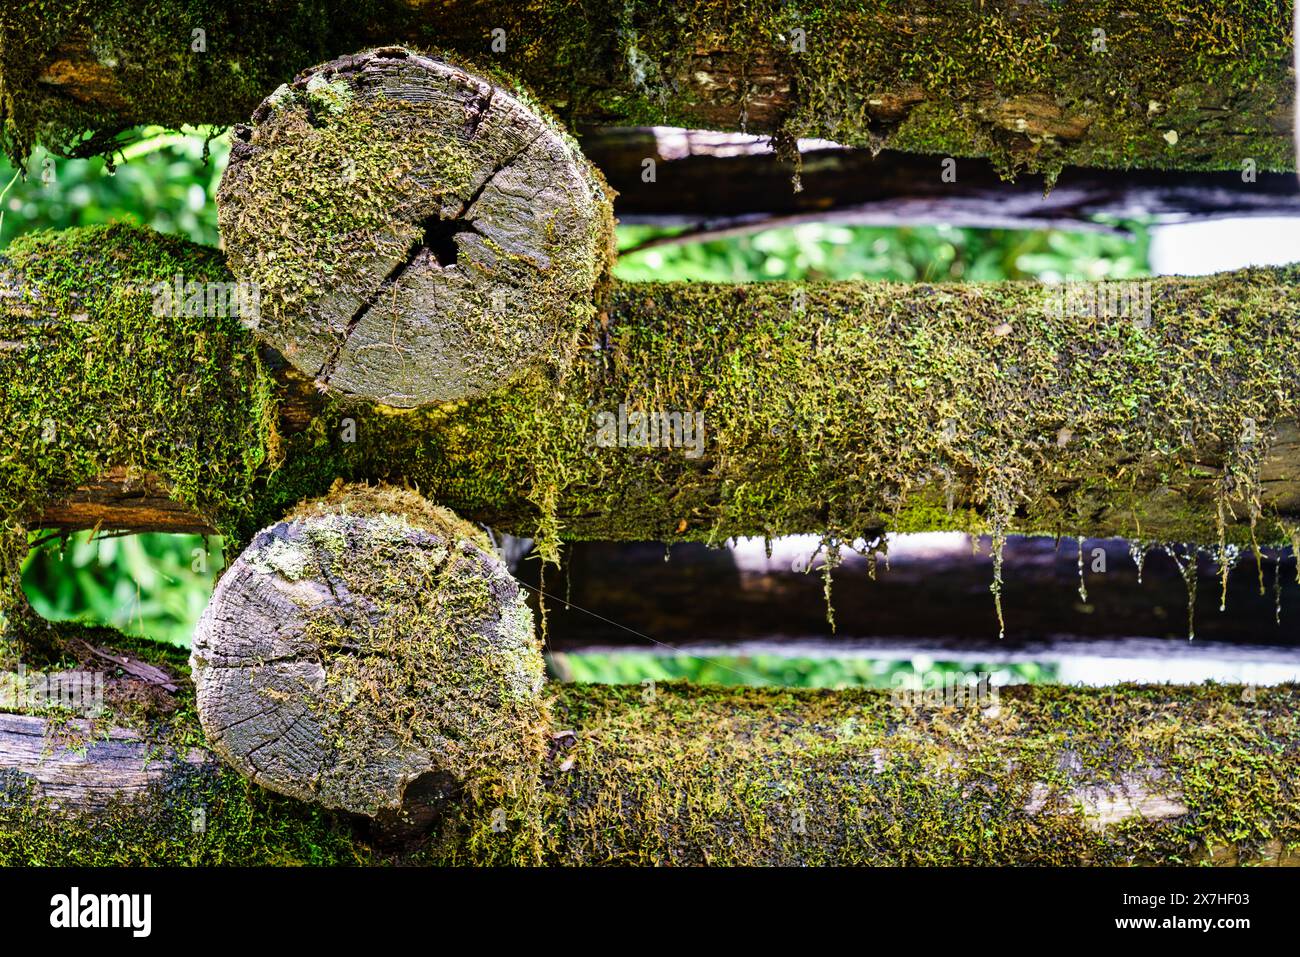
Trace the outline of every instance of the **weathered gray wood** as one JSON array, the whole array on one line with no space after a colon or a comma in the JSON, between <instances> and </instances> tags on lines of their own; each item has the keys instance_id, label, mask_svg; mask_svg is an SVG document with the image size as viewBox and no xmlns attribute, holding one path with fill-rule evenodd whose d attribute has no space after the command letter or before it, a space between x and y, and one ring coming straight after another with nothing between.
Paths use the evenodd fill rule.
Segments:
<instances>
[{"instance_id":1,"label":"weathered gray wood","mask_svg":"<svg viewBox=\"0 0 1300 957\"><path fill-rule=\"evenodd\" d=\"M178 764L199 765L212 759L206 752L196 748L182 754L146 741L136 731L117 727L96 733L85 719L75 719L57 727L42 716L0 713L0 770L10 787L16 783L28 788L23 799L34 802L41 801L54 810L101 812L114 802L142 800L149 795L150 788L176 772Z\"/></svg>"},{"instance_id":2,"label":"weathered gray wood","mask_svg":"<svg viewBox=\"0 0 1300 957\"><path fill-rule=\"evenodd\" d=\"M260 334L320 386L401 407L478 395L501 386L522 367L543 359L593 308L590 295L607 266L612 234L610 203L603 184L560 128L501 87L443 62L391 48L336 60L305 72L262 102L250 126L240 127L218 197L222 234L233 272L260 289Z\"/></svg>"},{"instance_id":3,"label":"weathered gray wood","mask_svg":"<svg viewBox=\"0 0 1300 957\"><path fill-rule=\"evenodd\" d=\"M211 745L247 777L277 792L370 816L400 808L408 785L427 774L458 782L489 757L502 762L520 761L537 720L543 665L522 592L473 526L405 491L355 489L334 499L303 507L288 520L261 532L222 578L194 634L192 660L200 718Z\"/></svg>"}]
</instances>

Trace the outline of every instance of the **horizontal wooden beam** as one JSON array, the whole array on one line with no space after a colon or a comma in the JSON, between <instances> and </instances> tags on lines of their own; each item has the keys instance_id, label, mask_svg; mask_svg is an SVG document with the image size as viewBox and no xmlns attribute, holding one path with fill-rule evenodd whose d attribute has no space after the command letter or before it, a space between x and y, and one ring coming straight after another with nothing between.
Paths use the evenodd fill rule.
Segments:
<instances>
[{"instance_id":1,"label":"horizontal wooden beam","mask_svg":"<svg viewBox=\"0 0 1300 957\"><path fill-rule=\"evenodd\" d=\"M0 82L5 148L20 159L36 141L72 153L111 152L118 133L140 124L231 123L245 121L260 100L300 69L365 47L398 42L438 49L510 71L571 123L664 124L710 129L779 132L787 142L805 135L876 149L882 146L943 156L987 156L1004 172L1023 167L1052 174L1066 164L1114 168L1239 169L1248 158L1264 170L1294 167L1290 10L1276 3L1228 11L1162 0L1103 0L1084 10L1040 0L975 4L925 0L903 7L832 0L801 4L700 2L684 18L673 5L572 4L558 0L520 5L489 0L284 3L252 13L241 7L207 6L200 25L184 0L48 3L0 14Z\"/></svg>"},{"instance_id":2,"label":"horizontal wooden beam","mask_svg":"<svg viewBox=\"0 0 1300 957\"><path fill-rule=\"evenodd\" d=\"M33 714L0 713L0 773L8 777L10 786L19 781L30 789L28 799L41 802L50 812L105 814L117 802L132 803L156 799L156 788L187 765L197 769L212 763L213 759L205 750L194 748L187 751L156 750L139 731L116 727L97 734L86 719L75 719L65 726Z\"/></svg>"},{"instance_id":3,"label":"horizontal wooden beam","mask_svg":"<svg viewBox=\"0 0 1300 957\"><path fill-rule=\"evenodd\" d=\"M1129 685L1116 687L996 686L985 673L887 690L752 689L646 682L638 686L544 685L539 647L518 592L475 529L404 490L340 487L261 533L221 584L193 649L194 688L177 651L75 625L43 623L24 611L0 639L4 683L0 714L0 864L262 864L266 863L839 865L1294 863L1300 831L1292 765L1300 751L1300 687ZM89 671L109 660L122 667L97 676L90 696L54 693L54 675L70 658ZM209 746L240 770L215 760Z\"/></svg>"},{"instance_id":4,"label":"horizontal wooden beam","mask_svg":"<svg viewBox=\"0 0 1300 957\"><path fill-rule=\"evenodd\" d=\"M1104 539L1011 538L1003 550L1005 636L999 639L996 613L988 594L993 562L987 540L968 543L964 535L896 537L872 560L852 552L844 556L833 572L834 632L828 619L821 553L805 572L818 544L814 536L776 541L769 561L760 540L747 540L724 550L683 543L666 550L662 544L579 542L564 548L562 569L540 576L537 561L521 561L515 573L528 587L548 592L548 649L564 652L630 651L669 655L784 655L798 657L859 657L902 660L921 654L936 660L991 661L1048 661L1093 656L1300 666L1300 581L1293 556L1268 550L1258 563L1248 550L1235 557L1225 587L1213 547L1193 557L1189 548ZM1190 590L1182 568L1195 561L1197 572Z\"/></svg>"},{"instance_id":5,"label":"horizontal wooden beam","mask_svg":"<svg viewBox=\"0 0 1300 957\"><path fill-rule=\"evenodd\" d=\"M251 335L235 318L157 315L140 285L181 272L209 281L231 281L217 253L143 231L117 227L30 237L12 245L10 269L43 293L5 311L0 337L20 345L0 353L6 399L3 511L32 525L93 526L108 508L142 511L139 524L117 510L114 523L136 528L184 525L133 495L153 482L211 527L237 537L342 477L406 483L478 522L542 538L718 542L730 536L820 532L845 543L889 531L961 530L1134 537L1148 541L1245 542L1288 543L1300 512L1296 393L1300 310L1290 269L1061 290L1035 284L615 284L566 358L527 373L488 397L400 413L315 392L309 381L260 361ZM129 493L90 492L114 474L132 476ZM637 427L637 416L670 416L664 434Z\"/></svg>"},{"instance_id":6,"label":"horizontal wooden beam","mask_svg":"<svg viewBox=\"0 0 1300 957\"><path fill-rule=\"evenodd\" d=\"M793 188L794 164L774 151L769 137L668 128L594 128L582 132L582 149L618 194L615 207L621 223L676 230L642 244L652 246L718 239L765 229L815 222L876 226L939 224L985 228L1059 228L1113 231L1123 228L1098 220L1152 219L1162 222L1187 222L1227 217L1300 215L1300 188L1294 175L1255 170L1220 172L1109 171L1074 167L1064 169L1050 190L1042 175L1021 175L1006 182L986 159L962 159L945 177L944 157L840 147L815 142L803 145L798 191Z\"/></svg>"},{"instance_id":7,"label":"horizontal wooden beam","mask_svg":"<svg viewBox=\"0 0 1300 957\"><path fill-rule=\"evenodd\" d=\"M437 793L434 814L387 821L351 818L252 786L201 748L187 688L167 721L91 732L82 722L0 713L0 862L6 865L455 863L512 864L1067 864L1294 863L1300 823L1296 816L1294 755L1300 752L1296 686L1265 688L1150 686L1087 689L1039 686L994 689L976 683L912 698L896 692L697 688L668 684L627 687L567 685L547 689L546 746L527 790Z\"/></svg>"}]
</instances>

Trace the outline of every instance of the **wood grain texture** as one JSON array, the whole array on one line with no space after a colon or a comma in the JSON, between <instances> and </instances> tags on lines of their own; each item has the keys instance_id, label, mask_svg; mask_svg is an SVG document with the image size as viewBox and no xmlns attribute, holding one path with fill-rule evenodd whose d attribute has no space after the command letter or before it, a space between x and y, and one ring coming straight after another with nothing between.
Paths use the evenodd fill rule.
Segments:
<instances>
[{"instance_id":1,"label":"wood grain texture","mask_svg":"<svg viewBox=\"0 0 1300 957\"><path fill-rule=\"evenodd\" d=\"M521 367L541 360L591 309L592 292L606 265L610 239L610 205L601 182L557 127L500 86L441 61L393 48L336 60L305 72L258 107L251 127L241 127L218 196L223 238L233 272L262 289L259 334L322 387L403 408L475 395L503 386Z\"/></svg>"},{"instance_id":2,"label":"wood grain texture","mask_svg":"<svg viewBox=\"0 0 1300 957\"><path fill-rule=\"evenodd\" d=\"M357 491L355 497L282 522L260 533L222 578L194 634L192 658L199 714L212 747L252 781L287 795L371 816L400 808L408 785L428 774L462 782L488 754L497 755L536 702L543 669L520 588L484 546L478 531L447 513L424 506L413 493ZM419 512L397 511L414 501Z\"/></svg>"}]
</instances>

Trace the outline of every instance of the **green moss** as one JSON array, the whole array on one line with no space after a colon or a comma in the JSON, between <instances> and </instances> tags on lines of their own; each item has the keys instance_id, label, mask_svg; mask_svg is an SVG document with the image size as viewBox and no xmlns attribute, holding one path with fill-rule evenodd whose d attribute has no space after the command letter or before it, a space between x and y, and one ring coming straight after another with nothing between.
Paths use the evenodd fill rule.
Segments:
<instances>
[{"instance_id":1,"label":"green moss","mask_svg":"<svg viewBox=\"0 0 1300 957\"><path fill-rule=\"evenodd\" d=\"M173 483L173 494L227 532L246 535L343 478L413 485L431 500L496 528L541 536L551 558L560 539L723 541L733 536L818 532L843 544L888 532L948 529L990 533L1087 534L1215 545L1289 545L1298 507L1284 481L1271 493L1258 478L1276 424L1298 418L1300 314L1292 268L1250 270L1204 278L1152 280L1149 314L1090 316L1049 308L1054 292L1036 284L905 285L888 283L615 285L600 305L602 317L559 364L523 375L493 396L406 413L281 390L315 411L300 432L281 441L270 424L274 386L256 361L247 332L234 320L157 319L116 282L167 275L180 266L227 279L213 253L118 227L25 239L14 254L55 292L50 313L62 335L51 348L0 351L8 400L0 491L12 524L113 465L154 472ZM597 446L596 415L619 408L703 415L704 441L698 459L680 449ZM10 310L4 340L27 336L28 320ZM53 445L41 441L46 417L59 424ZM88 268L83 306L71 295Z\"/></svg>"},{"instance_id":2,"label":"green moss","mask_svg":"<svg viewBox=\"0 0 1300 957\"><path fill-rule=\"evenodd\" d=\"M1294 169L1294 150L1289 134L1293 83L1290 76L1291 15L1281 1L1241 6L1180 0L994 4L940 0L820 0L814 3L640 0L580 16L564 3L480 5L474 22L440 27L440 43L477 50L484 22L502 27L509 41L501 60L550 102L564 102L567 114L633 124L777 130L787 147L798 136L822 137L846 144L956 156L989 156L1007 175L1021 167L1054 175L1063 165L1236 170L1248 156L1261 168ZM1176 149L1164 137L1171 128L1180 135Z\"/></svg>"},{"instance_id":3,"label":"green moss","mask_svg":"<svg viewBox=\"0 0 1300 957\"><path fill-rule=\"evenodd\" d=\"M1075 865L1238 863L1296 859L1300 844L1300 777L1293 766L1300 737L1300 687L1245 688L1237 686L1010 687L996 697L962 703L904 699L895 691L720 688L665 683L656 686L560 685L545 691L544 747L522 767L509 760L443 806L428 837L401 844L376 844L367 825L257 788L219 764L176 764L141 801L114 803L98 814L67 815L32 797L30 780L15 772L0 772L0 864L532 864L675 864ZM202 744L190 685L185 680L167 714L137 712L118 721L144 734L159 762Z\"/></svg>"},{"instance_id":4,"label":"green moss","mask_svg":"<svg viewBox=\"0 0 1300 957\"><path fill-rule=\"evenodd\" d=\"M191 765L176 758L207 746L197 719L184 651L103 628L47 622L26 614L0 644L0 669L13 669L20 659L30 669L52 671L75 669L105 671L104 710L88 722L48 713L50 748L62 747L86 753L114 727L130 729L142 735L149 763L169 769L136 801L116 797L94 814L70 814L54 809L34 791L35 782L17 770L0 768L0 866L51 865L264 864L269 865L370 863L376 852L355 838L349 822L313 806L283 798L255 786L213 759ZM88 652L93 645L160 667L174 677L178 689L174 694L143 682Z\"/></svg>"},{"instance_id":5,"label":"green moss","mask_svg":"<svg viewBox=\"0 0 1300 957\"><path fill-rule=\"evenodd\" d=\"M1290 541L1259 500L1258 468L1274 423L1296 415L1297 321L1291 270L1252 270L1208 278L1153 280L1150 319L1084 317L1047 309L1049 290L1032 284L941 286L877 283L617 286L603 305L604 325L562 365L524 377L496 396L401 414L331 399L274 462L278 440L269 426L272 387L237 320L152 317L148 297L125 288L183 271L228 280L214 253L122 227L36 236L15 245L12 262L47 289L46 309L60 335L38 348L4 350L7 448L0 482L6 514L19 519L113 465L156 472L173 483L176 497L228 531L267 523L340 477L408 482L458 513L528 533L551 521L563 536L718 541L733 536L822 530L843 542L889 530L953 529L1107 533L1212 544L1220 539L1217 502L1229 504L1223 536L1249 543L1251 515L1264 544ZM645 411L694 411L705 417L704 455L689 459L681 449L597 447L594 416L622 404ZM18 341L29 333L29 319L10 309L4 339ZM354 419L356 442L345 441L343 419ZM42 441L47 418L54 424L54 443Z\"/></svg>"},{"instance_id":6,"label":"green moss","mask_svg":"<svg viewBox=\"0 0 1300 957\"><path fill-rule=\"evenodd\" d=\"M398 0L216 3L211 0L84 1L24 0L0 15L0 101L6 150L21 158L37 138L56 148L74 148L86 128L98 133L83 151L105 151L111 135L131 125L242 122L264 96L298 71L346 51L388 42L423 44L502 64L568 119L626 125L659 124L778 131L787 148L797 135L818 136L849 144L956 156L989 156L1008 174L1021 167L1053 174L1065 164L1126 168L1237 169L1249 157L1262 169L1292 169L1291 9L1280 0L1241 5L1219 0L1100 0L1086 4L1035 2L994 4L946 0L825 0L796 4L776 0L642 0L577 8L564 0L477 3L469 17L457 7L401 4ZM90 106L51 92L39 74L81 35L97 37L95 52L69 58L89 72L84 85L112 90ZM188 41L194 25L207 26L210 52L191 54ZM493 30L504 30L505 51L492 50Z\"/></svg>"},{"instance_id":7,"label":"green moss","mask_svg":"<svg viewBox=\"0 0 1300 957\"><path fill-rule=\"evenodd\" d=\"M245 781L233 770L212 764L176 773L159 782L137 802L116 801L99 814L78 816L62 814L31 798L30 784L12 772L0 773L0 865L81 866L208 865L267 866L373 864L380 855L355 839L350 824L320 809L272 794Z\"/></svg>"},{"instance_id":8,"label":"green moss","mask_svg":"<svg viewBox=\"0 0 1300 957\"><path fill-rule=\"evenodd\" d=\"M808 30L817 43L815 56L799 60L799 106L788 120L792 133L816 132L837 140L873 126L872 92L916 89L923 91L926 107L886 121L882 140L894 148L955 156L988 155L1008 173L1021 166L1054 174L1064 165L1116 167L1238 168L1245 157L1253 157L1261 168L1294 168L1293 148L1268 132L1290 108L1291 86L1288 80L1289 12L1280 2L1222 11L1214 4L1158 0L1142 3L1037 4L970 7L960 16L947 15L951 4L908 4L905 10L886 0L819 10ZM1172 128L1183 138L1179 150L1169 149L1163 135ZM921 24L909 31L881 29L890 22ZM869 86L857 79L865 65L871 65ZM827 114L836 118L831 130L818 130ZM1238 138L1223 135L1230 126L1244 134Z\"/></svg>"},{"instance_id":9,"label":"green moss","mask_svg":"<svg viewBox=\"0 0 1300 957\"><path fill-rule=\"evenodd\" d=\"M395 5L385 0L355 0L346 4L317 0L152 0L146 3L123 3L113 0L19 0L0 13L0 147L20 163L36 141L63 155L112 155L117 134L135 125L156 124L178 129L184 124L228 124L246 119L254 104L301 68L350 48L345 27L391 14ZM65 83L113 92L97 102L93 96L60 94L58 87Z\"/></svg>"},{"instance_id":10,"label":"green moss","mask_svg":"<svg viewBox=\"0 0 1300 957\"><path fill-rule=\"evenodd\" d=\"M1297 736L1295 686L1256 690L1251 701L1236 687L1009 688L995 705L926 708L899 704L888 692L709 689L669 683L654 688L564 685L553 690L556 740L543 772L542 861L570 865L645 864L1094 865L1197 862L1230 854L1240 862L1291 855L1300 844L1300 796L1288 764ZM494 801L468 803L425 853L433 861L507 863L521 855L510 829L492 829ZM1099 816L1113 799L1123 819L1103 826ZM1186 808L1160 817L1160 798ZM1146 819L1123 801L1146 808Z\"/></svg>"},{"instance_id":11,"label":"green moss","mask_svg":"<svg viewBox=\"0 0 1300 957\"><path fill-rule=\"evenodd\" d=\"M1064 534L1081 531L1181 541L1250 543L1284 544L1288 538L1261 501L1258 471L1273 424L1298 414L1293 384L1300 369L1300 311L1291 292L1292 270L1253 270L1203 279L1153 280L1150 316L1086 317L1048 309L1050 289L1034 284L939 286L880 283L715 285L618 285L606 303L606 349L584 350L560 371L523 379L497 396L400 416L326 409L318 432L302 435L292 457L304 463L318 455L334 469L415 482L432 499L478 519L526 534L549 525L568 538L722 541L730 537L820 531L844 543L890 531L951 530ZM705 419L704 455L692 460L680 449L599 447L594 416L621 405L647 412L692 411ZM324 424L357 415L357 443L343 444ZM1218 502L1228 506L1220 529Z\"/></svg>"},{"instance_id":12,"label":"green moss","mask_svg":"<svg viewBox=\"0 0 1300 957\"><path fill-rule=\"evenodd\" d=\"M15 292L0 309L0 459L0 534L10 541L10 554L26 547L20 527L74 488L116 468L137 479L156 474L168 482L172 496L232 536L251 512L254 477L267 466L274 440L271 387L237 318L174 315L155 307L155 283L231 281L219 252L137 228L112 226L23 235L8 247L3 269Z\"/></svg>"}]
</instances>

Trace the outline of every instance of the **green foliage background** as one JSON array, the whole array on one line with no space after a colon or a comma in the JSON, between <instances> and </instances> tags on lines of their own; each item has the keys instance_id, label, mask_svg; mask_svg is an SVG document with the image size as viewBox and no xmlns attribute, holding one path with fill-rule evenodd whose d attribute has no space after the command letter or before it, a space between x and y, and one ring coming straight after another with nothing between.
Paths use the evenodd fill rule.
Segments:
<instances>
[{"instance_id":1,"label":"green foliage background","mask_svg":"<svg viewBox=\"0 0 1300 957\"><path fill-rule=\"evenodd\" d=\"M979 230L944 226L889 228L810 224L723 240L648 248L622 255L615 274L625 280L689 280L735 282L832 279L920 281L1085 280L1146 276L1148 236L1141 224L1125 223L1121 232ZM38 150L31 160L26 181L0 159L0 235L0 251L15 235L39 229L128 221L211 245L219 244L215 194L229 151L228 139L204 129L188 135L146 129L139 141L122 152L111 170L102 159L62 160ZM80 533L57 541L38 537L24 568L24 588L35 610L50 618L94 621L184 647L222 566L221 541L197 536L152 534L117 538ZM955 663L765 656L718 658L625 653L555 656L554 671L568 680L635 682L685 677L704 682L830 687L890 686L897 674L955 670ZM619 227L619 248L628 250L662 234L646 227ZM1050 680L1051 672L1031 664L1002 670L1014 680Z\"/></svg>"},{"instance_id":2,"label":"green foliage background","mask_svg":"<svg viewBox=\"0 0 1300 957\"><path fill-rule=\"evenodd\" d=\"M146 129L143 139L121 152L111 173L102 159L70 160L55 158L38 148L30 159L26 181L0 156L0 185L6 191L0 206L0 249L18 234L46 228L58 229L115 222L128 222L183 236L206 245L219 245L215 195L230 150L227 137L207 141L208 131L192 136ZM210 154L204 162L206 143Z\"/></svg>"},{"instance_id":3,"label":"green foliage background","mask_svg":"<svg viewBox=\"0 0 1300 957\"><path fill-rule=\"evenodd\" d=\"M908 679L917 683L907 687L928 688L937 676L961 672L990 674L994 684L1052 681L1057 668L1030 662L1007 665L934 660L923 658L901 660L858 657L806 657L769 654L700 657L686 654L670 655L640 652L610 653L554 653L549 656L551 671L563 680L598 683L633 684L687 679L693 682L732 685L838 688L859 687L895 688Z\"/></svg>"},{"instance_id":4,"label":"green foliage background","mask_svg":"<svg viewBox=\"0 0 1300 957\"><path fill-rule=\"evenodd\" d=\"M82 533L36 547L30 554L24 569L24 589L33 608L47 619L78 620L111 625L119 630L186 647L194 625L205 606L223 562L220 538L152 533L118 537Z\"/></svg>"},{"instance_id":5,"label":"green foliage background","mask_svg":"<svg viewBox=\"0 0 1300 957\"><path fill-rule=\"evenodd\" d=\"M1034 279L1045 281L1123 279L1148 275L1148 232L1138 224L1122 224L1132 231L986 230L945 226L899 227L856 227L812 223L795 227L769 230L738 238L645 249L632 255L621 255L615 274L625 280L744 282L767 280L886 280L910 282L988 282L1011 279ZM659 234L647 227L619 227L620 249L629 249Z\"/></svg>"}]
</instances>

